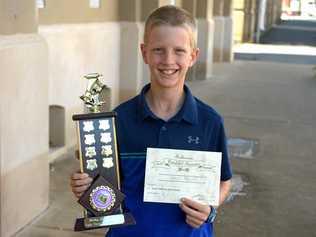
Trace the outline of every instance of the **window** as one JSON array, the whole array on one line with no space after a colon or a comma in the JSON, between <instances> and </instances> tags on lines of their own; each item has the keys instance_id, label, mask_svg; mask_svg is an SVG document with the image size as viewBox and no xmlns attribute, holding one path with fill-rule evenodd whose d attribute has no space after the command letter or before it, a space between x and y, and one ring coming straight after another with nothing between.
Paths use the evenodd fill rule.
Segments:
<instances>
[{"instance_id":1,"label":"window","mask_svg":"<svg viewBox=\"0 0 316 237\"><path fill-rule=\"evenodd\" d=\"M101 6L100 0L89 0L89 4L90 8L100 8Z\"/></svg>"},{"instance_id":2,"label":"window","mask_svg":"<svg viewBox=\"0 0 316 237\"><path fill-rule=\"evenodd\" d=\"M38 8L45 8L45 4L46 6L45 1L46 0L36 0L37 9Z\"/></svg>"}]
</instances>

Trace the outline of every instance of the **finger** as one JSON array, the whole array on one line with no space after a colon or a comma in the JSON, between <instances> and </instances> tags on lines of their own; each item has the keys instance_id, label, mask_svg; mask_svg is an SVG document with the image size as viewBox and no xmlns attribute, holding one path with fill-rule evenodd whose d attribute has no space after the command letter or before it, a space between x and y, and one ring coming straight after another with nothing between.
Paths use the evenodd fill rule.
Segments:
<instances>
[{"instance_id":1,"label":"finger","mask_svg":"<svg viewBox=\"0 0 316 237\"><path fill-rule=\"evenodd\" d=\"M72 180L77 180L89 178L89 175L86 173L84 173L76 172L72 174L71 177Z\"/></svg>"},{"instance_id":2,"label":"finger","mask_svg":"<svg viewBox=\"0 0 316 237\"><path fill-rule=\"evenodd\" d=\"M182 204L181 202L180 207L186 214L187 215L191 216L202 221L207 218L205 216L205 213L203 213L191 208L192 207L186 206L183 202Z\"/></svg>"},{"instance_id":3,"label":"finger","mask_svg":"<svg viewBox=\"0 0 316 237\"><path fill-rule=\"evenodd\" d=\"M207 206L208 207L207 205L201 203L188 198L182 198L181 200L185 205L197 210L202 211L204 212Z\"/></svg>"},{"instance_id":4,"label":"finger","mask_svg":"<svg viewBox=\"0 0 316 237\"><path fill-rule=\"evenodd\" d=\"M72 191L75 195L75 196L79 198L79 196L80 198L82 194L88 189L90 185L82 185L84 186L80 186L78 187L72 186L71 191L72 189Z\"/></svg>"},{"instance_id":5,"label":"finger","mask_svg":"<svg viewBox=\"0 0 316 237\"><path fill-rule=\"evenodd\" d=\"M186 223L190 224L190 225L195 227L196 228L201 226L204 222L204 221L199 220L191 216L188 216L187 214L186 219Z\"/></svg>"},{"instance_id":6,"label":"finger","mask_svg":"<svg viewBox=\"0 0 316 237\"><path fill-rule=\"evenodd\" d=\"M78 199L82 196L84 192L80 192L82 193L74 193L75 195Z\"/></svg>"},{"instance_id":7,"label":"finger","mask_svg":"<svg viewBox=\"0 0 316 237\"><path fill-rule=\"evenodd\" d=\"M71 180L70 185L72 187L78 187L87 185L89 186L91 184L92 180L91 178L84 178L86 179Z\"/></svg>"},{"instance_id":8,"label":"finger","mask_svg":"<svg viewBox=\"0 0 316 237\"><path fill-rule=\"evenodd\" d=\"M87 190L89 186L90 185L81 185L83 186L76 187L72 187L72 191L75 193L81 193Z\"/></svg>"},{"instance_id":9,"label":"finger","mask_svg":"<svg viewBox=\"0 0 316 237\"><path fill-rule=\"evenodd\" d=\"M187 220L186 219L186 223L193 228L198 228L199 226L194 223Z\"/></svg>"},{"instance_id":10,"label":"finger","mask_svg":"<svg viewBox=\"0 0 316 237\"><path fill-rule=\"evenodd\" d=\"M203 214L204 215L203 219L206 219L209 214L211 210L210 206L199 202L188 198L182 198L181 200L184 204L192 209L197 211Z\"/></svg>"}]
</instances>

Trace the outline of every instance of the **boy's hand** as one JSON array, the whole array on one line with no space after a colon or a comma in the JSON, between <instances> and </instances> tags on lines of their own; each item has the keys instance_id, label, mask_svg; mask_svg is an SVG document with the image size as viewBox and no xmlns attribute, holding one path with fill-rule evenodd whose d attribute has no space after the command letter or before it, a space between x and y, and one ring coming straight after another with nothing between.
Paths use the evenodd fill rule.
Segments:
<instances>
[{"instance_id":1,"label":"boy's hand","mask_svg":"<svg viewBox=\"0 0 316 237\"><path fill-rule=\"evenodd\" d=\"M203 224L204 224L211 210L210 206L203 204L187 198L183 198L181 199L180 208L183 210L186 215L186 223L192 227L194 228L198 228Z\"/></svg>"},{"instance_id":2,"label":"boy's hand","mask_svg":"<svg viewBox=\"0 0 316 237\"><path fill-rule=\"evenodd\" d=\"M86 189L87 190L91 183L93 179L89 177L89 175L85 173L80 173L80 171L76 171L78 172L72 174L70 178L70 184L72 191L77 198L80 198Z\"/></svg>"}]
</instances>

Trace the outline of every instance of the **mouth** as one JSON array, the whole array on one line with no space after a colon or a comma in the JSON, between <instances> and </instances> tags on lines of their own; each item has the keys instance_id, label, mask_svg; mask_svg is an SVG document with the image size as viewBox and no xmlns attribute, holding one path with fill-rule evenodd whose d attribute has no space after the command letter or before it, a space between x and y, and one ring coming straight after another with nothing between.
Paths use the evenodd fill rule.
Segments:
<instances>
[{"instance_id":1,"label":"mouth","mask_svg":"<svg viewBox=\"0 0 316 237\"><path fill-rule=\"evenodd\" d=\"M178 71L178 69L159 69L159 72L164 75L168 76L176 74Z\"/></svg>"}]
</instances>

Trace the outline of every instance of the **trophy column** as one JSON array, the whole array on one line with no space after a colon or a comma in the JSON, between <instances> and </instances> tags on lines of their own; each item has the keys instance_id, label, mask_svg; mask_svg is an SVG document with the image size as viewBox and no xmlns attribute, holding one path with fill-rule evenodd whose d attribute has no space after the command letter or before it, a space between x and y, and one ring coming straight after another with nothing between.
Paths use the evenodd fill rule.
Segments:
<instances>
[{"instance_id":1,"label":"trophy column","mask_svg":"<svg viewBox=\"0 0 316 237\"><path fill-rule=\"evenodd\" d=\"M125 213L123 207L123 201L125 196L120 190L119 155L116 133L116 112L108 112L102 113L98 110L103 102L98 101L98 96L104 86L99 80L100 74L91 74L85 77L90 80L94 80L93 82L89 81L89 86L84 95L80 97L85 103L92 113L85 114L73 115L73 120L76 121L78 134L79 152L80 166L81 172L88 173L90 177L94 179L91 185L80 198L77 202L85 208L84 217L76 220L74 231L79 231L107 227L115 227L136 224L133 216L129 213Z\"/></svg>"}]
</instances>

